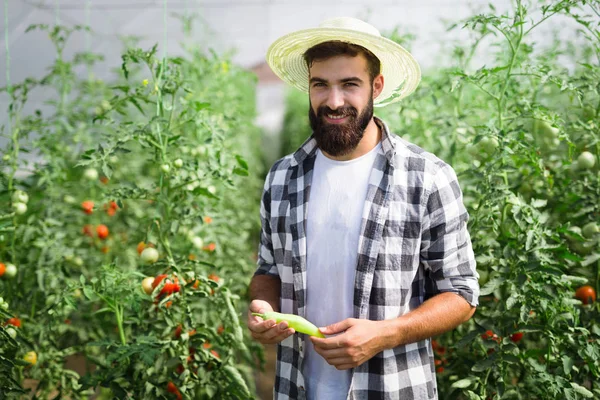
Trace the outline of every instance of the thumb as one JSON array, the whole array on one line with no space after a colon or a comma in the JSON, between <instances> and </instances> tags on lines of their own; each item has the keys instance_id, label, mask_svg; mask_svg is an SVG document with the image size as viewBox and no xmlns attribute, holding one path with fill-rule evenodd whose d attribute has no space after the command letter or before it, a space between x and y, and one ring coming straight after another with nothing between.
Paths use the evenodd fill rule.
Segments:
<instances>
[{"instance_id":1,"label":"thumb","mask_svg":"<svg viewBox=\"0 0 600 400\"><path fill-rule=\"evenodd\" d=\"M320 327L319 330L324 334L331 335L343 332L352 326L352 319L349 318L339 322L329 325L325 327Z\"/></svg>"}]
</instances>

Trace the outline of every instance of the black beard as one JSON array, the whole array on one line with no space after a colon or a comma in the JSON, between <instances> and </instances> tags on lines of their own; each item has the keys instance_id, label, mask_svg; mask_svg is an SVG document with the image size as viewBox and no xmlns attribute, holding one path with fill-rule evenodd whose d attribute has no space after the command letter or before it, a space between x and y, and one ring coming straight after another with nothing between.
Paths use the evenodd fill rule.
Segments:
<instances>
[{"instance_id":1,"label":"black beard","mask_svg":"<svg viewBox=\"0 0 600 400\"><path fill-rule=\"evenodd\" d=\"M364 135L365 130L373 116L373 101L371 97L368 104L360 115L354 107L348 106L339 108L335 111L326 106L322 106L317 110L317 114L313 111L312 104L309 104L309 119L313 134L319 148L326 153L335 157L344 156L352 152L357 147ZM330 124L325 121L324 115L344 116L348 116L348 121L342 124Z\"/></svg>"}]
</instances>

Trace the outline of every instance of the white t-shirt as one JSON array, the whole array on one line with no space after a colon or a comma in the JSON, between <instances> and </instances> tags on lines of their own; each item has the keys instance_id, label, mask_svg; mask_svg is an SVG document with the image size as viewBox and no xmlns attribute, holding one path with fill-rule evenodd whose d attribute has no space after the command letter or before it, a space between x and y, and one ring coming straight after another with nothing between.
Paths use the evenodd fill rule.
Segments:
<instances>
[{"instance_id":1,"label":"white t-shirt","mask_svg":"<svg viewBox=\"0 0 600 400\"><path fill-rule=\"evenodd\" d=\"M353 317L354 282L362 215L368 187L369 176L377 153L381 151L381 142L373 150L358 158L347 161L337 161L326 157L318 149L314 168L307 211L307 271L306 318L320 328ZM323 357L316 353L311 341L307 339L305 349L305 358L303 366L308 400L345 400L349 391L351 379L351 370L340 371L327 363Z\"/></svg>"}]
</instances>

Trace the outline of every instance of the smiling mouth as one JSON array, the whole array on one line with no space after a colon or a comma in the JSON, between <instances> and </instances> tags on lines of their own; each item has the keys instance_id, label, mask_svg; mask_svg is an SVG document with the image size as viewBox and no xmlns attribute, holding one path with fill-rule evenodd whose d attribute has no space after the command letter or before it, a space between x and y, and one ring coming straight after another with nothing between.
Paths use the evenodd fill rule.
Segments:
<instances>
[{"instance_id":1,"label":"smiling mouth","mask_svg":"<svg viewBox=\"0 0 600 400\"><path fill-rule=\"evenodd\" d=\"M324 116L327 121L333 123L340 123L344 121L348 116L346 115L341 115L325 114Z\"/></svg>"}]
</instances>

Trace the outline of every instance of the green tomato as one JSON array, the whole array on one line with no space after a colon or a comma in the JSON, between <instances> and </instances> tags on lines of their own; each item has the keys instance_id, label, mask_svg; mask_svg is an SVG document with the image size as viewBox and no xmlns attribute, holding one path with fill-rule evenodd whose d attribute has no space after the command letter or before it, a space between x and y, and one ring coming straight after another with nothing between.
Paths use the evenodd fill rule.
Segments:
<instances>
[{"instance_id":1,"label":"green tomato","mask_svg":"<svg viewBox=\"0 0 600 400\"><path fill-rule=\"evenodd\" d=\"M14 264L8 263L7 262L5 272L3 276L10 279L15 277L17 273L17 268Z\"/></svg>"},{"instance_id":2,"label":"green tomato","mask_svg":"<svg viewBox=\"0 0 600 400\"><path fill-rule=\"evenodd\" d=\"M23 203L17 202L12 204L12 207L16 215L22 215L27 212L27 205Z\"/></svg>"},{"instance_id":3,"label":"green tomato","mask_svg":"<svg viewBox=\"0 0 600 400\"><path fill-rule=\"evenodd\" d=\"M544 136L548 138L553 138L557 137L560 132L558 128L551 126L547 121L535 119L534 122L534 131L541 133Z\"/></svg>"},{"instance_id":4,"label":"green tomato","mask_svg":"<svg viewBox=\"0 0 600 400\"><path fill-rule=\"evenodd\" d=\"M177 168L182 168L183 164L183 160L181 159L176 159L173 163L174 167Z\"/></svg>"},{"instance_id":5,"label":"green tomato","mask_svg":"<svg viewBox=\"0 0 600 400\"><path fill-rule=\"evenodd\" d=\"M591 222L587 224L582 228L582 233L584 237L588 238L592 238L593 237L600 232L600 229L596 222Z\"/></svg>"},{"instance_id":6,"label":"green tomato","mask_svg":"<svg viewBox=\"0 0 600 400\"><path fill-rule=\"evenodd\" d=\"M15 329L11 327L10 327L6 329L6 333L13 339L16 339L17 335L17 333Z\"/></svg>"},{"instance_id":7,"label":"green tomato","mask_svg":"<svg viewBox=\"0 0 600 400\"><path fill-rule=\"evenodd\" d=\"M493 154L499 145L499 143L496 137L494 136L487 136L482 139L479 143L479 144L483 150L483 151L489 155Z\"/></svg>"},{"instance_id":8,"label":"green tomato","mask_svg":"<svg viewBox=\"0 0 600 400\"><path fill-rule=\"evenodd\" d=\"M29 198L28 194L23 191L19 190L15 190L12 195L12 198L13 202L18 203L22 203L27 204L29 199Z\"/></svg>"},{"instance_id":9,"label":"green tomato","mask_svg":"<svg viewBox=\"0 0 600 400\"><path fill-rule=\"evenodd\" d=\"M217 191L215 186L212 185L207 188L207 189L211 194L215 194L216 192Z\"/></svg>"},{"instance_id":10,"label":"green tomato","mask_svg":"<svg viewBox=\"0 0 600 400\"><path fill-rule=\"evenodd\" d=\"M146 247L142 252L140 256L142 260L145 264L150 264L154 263L158 260L159 256L159 255L158 251L154 248L150 247Z\"/></svg>"},{"instance_id":11,"label":"green tomato","mask_svg":"<svg viewBox=\"0 0 600 400\"><path fill-rule=\"evenodd\" d=\"M583 151L579 156L577 160L578 166L583 169L590 169L594 167L596 161L596 157L591 153L587 151Z\"/></svg>"},{"instance_id":12,"label":"green tomato","mask_svg":"<svg viewBox=\"0 0 600 400\"><path fill-rule=\"evenodd\" d=\"M297 332L321 338L325 337L319 330L316 326L305 319L297 315L291 314L285 314L274 312L265 312L264 314L256 313L252 313L252 315L257 316L265 320L275 320L277 324L284 321L288 323L289 327L293 329Z\"/></svg>"},{"instance_id":13,"label":"green tomato","mask_svg":"<svg viewBox=\"0 0 600 400\"><path fill-rule=\"evenodd\" d=\"M198 236L193 236L191 239L193 245L198 249L202 249L204 243L202 238Z\"/></svg>"},{"instance_id":14,"label":"green tomato","mask_svg":"<svg viewBox=\"0 0 600 400\"><path fill-rule=\"evenodd\" d=\"M63 198L63 201L67 204L73 204L77 201L76 200L73 196L67 195L66 194Z\"/></svg>"},{"instance_id":15,"label":"green tomato","mask_svg":"<svg viewBox=\"0 0 600 400\"><path fill-rule=\"evenodd\" d=\"M97 180L99 175L98 174L97 170L93 168L89 168L84 171L83 176L88 180L93 181Z\"/></svg>"},{"instance_id":16,"label":"green tomato","mask_svg":"<svg viewBox=\"0 0 600 400\"><path fill-rule=\"evenodd\" d=\"M79 267L83 266L84 263L82 258L78 256L79 257L75 257L73 261L74 264Z\"/></svg>"},{"instance_id":17,"label":"green tomato","mask_svg":"<svg viewBox=\"0 0 600 400\"><path fill-rule=\"evenodd\" d=\"M161 164L161 169L164 173L168 173L170 169L170 166L167 164L163 164L162 166Z\"/></svg>"}]
</instances>

